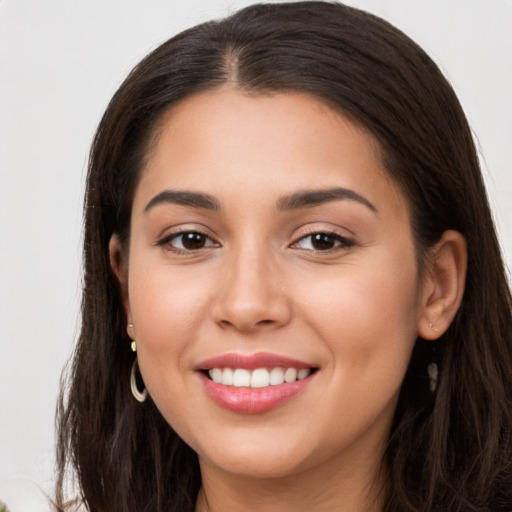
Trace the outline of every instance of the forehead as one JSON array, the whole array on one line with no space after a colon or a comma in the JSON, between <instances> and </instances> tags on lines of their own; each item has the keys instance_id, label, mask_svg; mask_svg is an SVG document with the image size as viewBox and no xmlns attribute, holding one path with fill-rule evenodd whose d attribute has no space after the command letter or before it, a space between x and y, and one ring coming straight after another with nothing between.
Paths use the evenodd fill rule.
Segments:
<instances>
[{"instance_id":1,"label":"forehead","mask_svg":"<svg viewBox=\"0 0 512 512\"><path fill-rule=\"evenodd\" d=\"M301 188L324 188L339 186L363 190L378 202L384 196L398 207L404 207L404 198L389 176L381 161L379 144L369 132L321 100L306 94L290 92L271 95L253 95L226 88L222 88L193 95L180 102L162 116L137 189L147 198L159 192L164 188L197 189L221 196L230 192L232 197L247 191L267 197L287 194Z\"/></svg>"}]
</instances>

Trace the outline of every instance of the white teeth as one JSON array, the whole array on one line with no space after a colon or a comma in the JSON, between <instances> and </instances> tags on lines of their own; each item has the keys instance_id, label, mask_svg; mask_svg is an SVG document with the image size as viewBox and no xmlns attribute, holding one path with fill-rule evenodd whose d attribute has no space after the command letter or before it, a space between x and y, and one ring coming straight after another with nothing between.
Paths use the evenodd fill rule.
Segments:
<instances>
[{"instance_id":1,"label":"white teeth","mask_svg":"<svg viewBox=\"0 0 512 512\"><path fill-rule=\"evenodd\" d=\"M246 369L239 368L235 369L227 368L213 368L209 370L209 374L212 380L216 383L220 383L227 386L261 388L278 385L285 383L291 383L305 378L311 374L311 368L301 368L303 369L275 367L269 371L265 368L259 368L251 371Z\"/></svg>"},{"instance_id":2,"label":"white teeth","mask_svg":"<svg viewBox=\"0 0 512 512\"><path fill-rule=\"evenodd\" d=\"M307 368L302 368L304 369L300 369L297 373L297 380L301 380L307 377L311 372L311 370Z\"/></svg>"},{"instance_id":3,"label":"white teeth","mask_svg":"<svg viewBox=\"0 0 512 512\"><path fill-rule=\"evenodd\" d=\"M287 368L284 374L284 379L286 383L290 383L295 381L297 378L297 370L294 368Z\"/></svg>"},{"instance_id":4,"label":"white teeth","mask_svg":"<svg viewBox=\"0 0 512 512\"><path fill-rule=\"evenodd\" d=\"M264 368L255 369L252 373L251 380L251 387L256 388L260 388L269 386L269 372Z\"/></svg>"},{"instance_id":5,"label":"white teeth","mask_svg":"<svg viewBox=\"0 0 512 512\"><path fill-rule=\"evenodd\" d=\"M238 387L249 387L251 380L251 372L245 369L239 369L239 368L234 370L233 375L233 386Z\"/></svg>"},{"instance_id":6,"label":"white teeth","mask_svg":"<svg viewBox=\"0 0 512 512\"><path fill-rule=\"evenodd\" d=\"M209 374L213 381L217 383L221 383L222 371L222 369L218 368L214 368L209 371Z\"/></svg>"},{"instance_id":7,"label":"white teeth","mask_svg":"<svg viewBox=\"0 0 512 512\"><path fill-rule=\"evenodd\" d=\"M270 385L279 385L284 383L284 369L282 368L276 367L278 368L273 368L270 372L269 377L269 381Z\"/></svg>"},{"instance_id":8,"label":"white teeth","mask_svg":"<svg viewBox=\"0 0 512 512\"><path fill-rule=\"evenodd\" d=\"M222 370L222 374L221 383L224 385L233 385L233 370L230 368L226 368Z\"/></svg>"}]
</instances>

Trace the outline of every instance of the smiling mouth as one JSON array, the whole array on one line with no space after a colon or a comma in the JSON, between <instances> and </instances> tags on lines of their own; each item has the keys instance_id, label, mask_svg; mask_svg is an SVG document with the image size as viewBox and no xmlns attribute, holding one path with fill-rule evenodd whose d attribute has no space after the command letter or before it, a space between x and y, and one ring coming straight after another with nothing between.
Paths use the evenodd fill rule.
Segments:
<instances>
[{"instance_id":1,"label":"smiling mouth","mask_svg":"<svg viewBox=\"0 0 512 512\"><path fill-rule=\"evenodd\" d=\"M220 407L234 413L243 414L256 414L265 413L280 407L302 393L311 386L320 368L302 361L269 353L259 353L247 355L234 353L228 353L209 359L196 366L195 370L199 373L206 394Z\"/></svg>"},{"instance_id":2,"label":"smiling mouth","mask_svg":"<svg viewBox=\"0 0 512 512\"><path fill-rule=\"evenodd\" d=\"M215 367L204 371L205 375L214 383L236 388L244 387L249 388L263 388L296 382L306 378L317 370L317 368L300 368L288 367L258 368L251 370L243 368L225 368Z\"/></svg>"}]
</instances>

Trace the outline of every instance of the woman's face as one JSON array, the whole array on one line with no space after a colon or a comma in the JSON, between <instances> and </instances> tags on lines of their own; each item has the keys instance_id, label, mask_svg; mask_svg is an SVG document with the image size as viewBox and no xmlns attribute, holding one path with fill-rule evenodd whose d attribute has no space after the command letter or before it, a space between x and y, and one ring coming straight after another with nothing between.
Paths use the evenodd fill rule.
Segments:
<instances>
[{"instance_id":1,"label":"woman's face","mask_svg":"<svg viewBox=\"0 0 512 512\"><path fill-rule=\"evenodd\" d=\"M198 453L202 465L240 475L264 477L284 476L326 464L349 464L364 457L375 461L382 453L422 313L421 289L406 200L384 171L374 138L320 101L304 94L250 95L225 88L192 96L167 112L134 196L127 275L126 305L132 338L136 339L140 369L149 394L169 424Z\"/></svg>"}]
</instances>

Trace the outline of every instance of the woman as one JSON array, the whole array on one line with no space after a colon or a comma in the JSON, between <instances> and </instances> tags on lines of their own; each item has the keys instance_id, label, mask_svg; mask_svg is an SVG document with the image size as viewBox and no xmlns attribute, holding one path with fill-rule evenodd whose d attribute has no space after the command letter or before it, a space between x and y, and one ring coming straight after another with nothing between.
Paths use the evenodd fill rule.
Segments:
<instances>
[{"instance_id":1,"label":"woman","mask_svg":"<svg viewBox=\"0 0 512 512\"><path fill-rule=\"evenodd\" d=\"M82 329L71 372L71 388L60 406L58 508L66 510L62 488L68 463L75 470L84 504L92 511L132 511L136 510L509 511L512 507L512 347L511 299L470 131L452 89L426 54L398 30L378 18L340 4L303 2L248 7L224 20L197 26L164 43L136 67L115 95L100 124L91 153L85 208L85 266Z\"/></svg>"}]
</instances>

